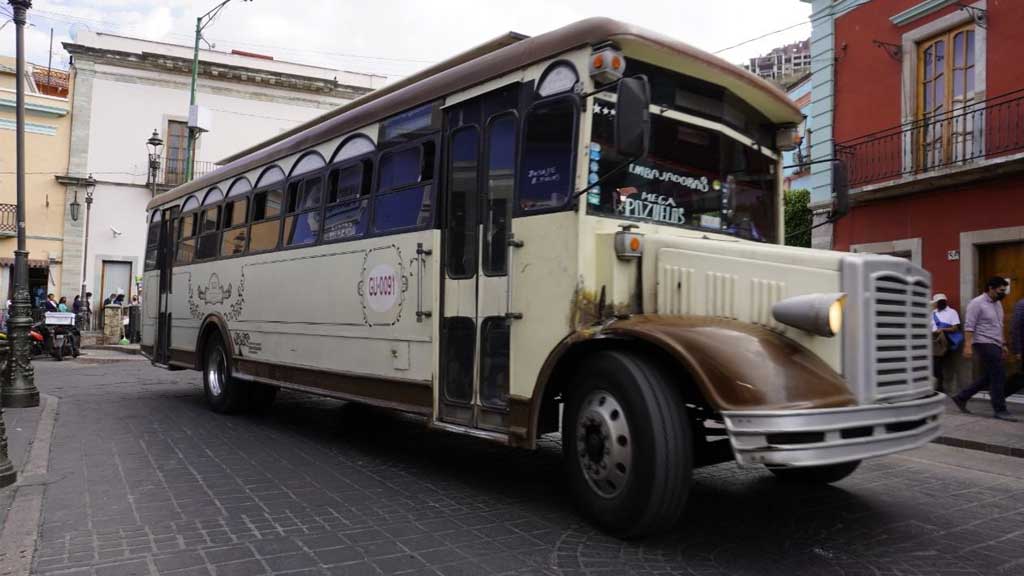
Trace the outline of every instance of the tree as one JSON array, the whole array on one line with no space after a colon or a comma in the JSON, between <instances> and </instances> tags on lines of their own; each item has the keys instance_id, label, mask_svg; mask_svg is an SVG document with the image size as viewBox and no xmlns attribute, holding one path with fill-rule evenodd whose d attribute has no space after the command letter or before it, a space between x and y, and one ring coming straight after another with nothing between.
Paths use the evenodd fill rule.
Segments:
<instances>
[{"instance_id":1,"label":"tree","mask_svg":"<svg viewBox=\"0 0 1024 576\"><path fill-rule=\"evenodd\" d=\"M813 220L813 214L809 207L810 195L807 189L793 189L785 192L784 201L784 212L786 237L785 244L792 246L811 247L811 228Z\"/></svg>"}]
</instances>

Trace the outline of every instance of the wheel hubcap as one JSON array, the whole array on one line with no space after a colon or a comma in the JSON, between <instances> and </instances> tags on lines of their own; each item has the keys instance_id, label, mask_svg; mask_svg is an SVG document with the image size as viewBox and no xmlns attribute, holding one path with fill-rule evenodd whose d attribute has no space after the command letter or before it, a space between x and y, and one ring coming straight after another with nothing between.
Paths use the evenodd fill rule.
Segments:
<instances>
[{"instance_id":1,"label":"wheel hubcap","mask_svg":"<svg viewBox=\"0 0 1024 576\"><path fill-rule=\"evenodd\" d=\"M577 419L575 437L578 459L585 478L596 493L604 497L611 498L617 496L627 484L631 470L631 439L628 423L621 405L613 395L603 390L597 390L588 395L584 401Z\"/></svg>"},{"instance_id":2,"label":"wheel hubcap","mask_svg":"<svg viewBox=\"0 0 1024 576\"><path fill-rule=\"evenodd\" d=\"M212 354L207 369L207 379L211 393L215 396L220 396L222 392L225 362L223 353L220 349L216 349Z\"/></svg>"}]
</instances>

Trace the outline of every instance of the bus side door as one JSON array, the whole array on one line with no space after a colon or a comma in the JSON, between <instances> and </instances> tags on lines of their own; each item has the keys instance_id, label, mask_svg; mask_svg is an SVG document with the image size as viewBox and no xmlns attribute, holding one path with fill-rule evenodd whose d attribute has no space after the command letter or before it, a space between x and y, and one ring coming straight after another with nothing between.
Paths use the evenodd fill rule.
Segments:
<instances>
[{"instance_id":1,"label":"bus side door","mask_svg":"<svg viewBox=\"0 0 1024 576\"><path fill-rule=\"evenodd\" d=\"M499 432L507 432L509 426L510 338L508 257L514 193L517 140L519 84L513 84L446 108L445 137L446 154L445 171L446 177L442 245L443 286L442 291L439 410L441 421Z\"/></svg>"}]
</instances>

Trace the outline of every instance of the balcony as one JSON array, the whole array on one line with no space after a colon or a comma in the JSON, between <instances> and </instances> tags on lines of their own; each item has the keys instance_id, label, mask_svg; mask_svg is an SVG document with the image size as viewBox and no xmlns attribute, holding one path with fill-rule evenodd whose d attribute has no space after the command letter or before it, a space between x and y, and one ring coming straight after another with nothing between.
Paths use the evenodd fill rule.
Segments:
<instances>
[{"instance_id":1,"label":"balcony","mask_svg":"<svg viewBox=\"0 0 1024 576\"><path fill-rule=\"evenodd\" d=\"M172 187L177 186L186 182L185 173L185 161L183 157L178 157L168 158L166 155L161 162L161 168L158 177L157 184L166 187ZM193 171L193 179L200 177L220 167L213 162L195 161Z\"/></svg>"},{"instance_id":2,"label":"balcony","mask_svg":"<svg viewBox=\"0 0 1024 576\"><path fill-rule=\"evenodd\" d=\"M846 162L851 193L861 199L913 192L936 187L967 182L1024 169L1024 89L985 100L960 106L945 113L918 120L836 144L836 157Z\"/></svg>"}]
</instances>

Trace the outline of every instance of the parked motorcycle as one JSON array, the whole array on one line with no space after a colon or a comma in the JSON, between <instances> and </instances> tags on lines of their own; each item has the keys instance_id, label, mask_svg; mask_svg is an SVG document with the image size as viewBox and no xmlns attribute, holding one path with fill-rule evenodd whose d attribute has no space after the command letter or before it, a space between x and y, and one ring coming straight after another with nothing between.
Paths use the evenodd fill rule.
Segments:
<instances>
[{"instance_id":1,"label":"parked motorcycle","mask_svg":"<svg viewBox=\"0 0 1024 576\"><path fill-rule=\"evenodd\" d=\"M75 324L75 315L71 313L61 313L47 312L44 322L39 328L40 333L44 336L44 349L50 353L56 361L60 361L69 355L77 358L80 354L81 335Z\"/></svg>"},{"instance_id":2,"label":"parked motorcycle","mask_svg":"<svg viewBox=\"0 0 1024 576\"><path fill-rule=\"evenodd\" d=\"M46 350L46 338L40 330L41 325L45 331L45 325L38 323L31 327L30 332L30 353L33 357L42 355ZM6 332L0 332L0 340L8 340L8 336Z\"/></svg>"}]
</instances>

